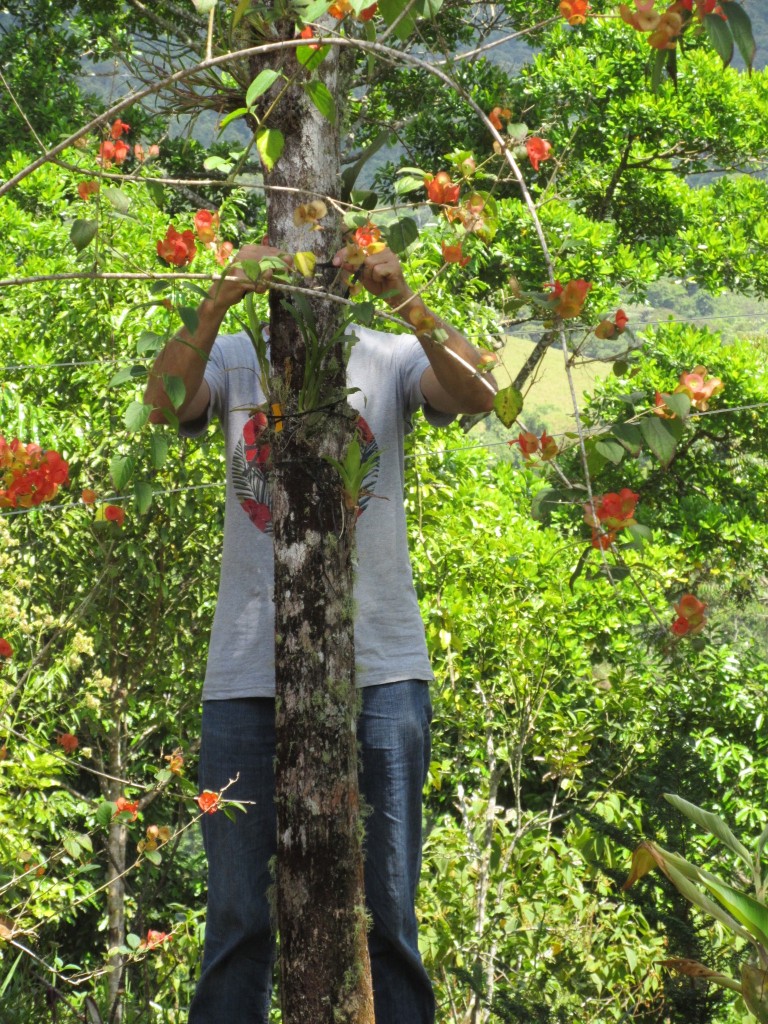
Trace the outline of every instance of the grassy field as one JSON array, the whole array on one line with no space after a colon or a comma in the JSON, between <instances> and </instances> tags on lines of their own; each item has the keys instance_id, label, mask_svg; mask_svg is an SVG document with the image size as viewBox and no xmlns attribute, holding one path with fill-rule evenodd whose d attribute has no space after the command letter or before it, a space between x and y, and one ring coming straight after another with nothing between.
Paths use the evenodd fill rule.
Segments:
<instances>
[{"instance_id":1,"label":"grassy field","mask_svg":"<svg viewBox=\"0 0 768 1024\"><path fill-rule=\"evenodd\" d=\"M544 427L550 435L574 429L575 421L569 383L561 349L549 349L534 376L524 388L525 407L521 418L526 427L539 433ZM511 337L502 352L502 366L494 375L502 388L511 382L531 351L531 343L520 337ZM611 372L611 363L590 361L572 366L571 373L579 402L585 393L593 389L594 381Z\"/></svg>"}]
</instances>

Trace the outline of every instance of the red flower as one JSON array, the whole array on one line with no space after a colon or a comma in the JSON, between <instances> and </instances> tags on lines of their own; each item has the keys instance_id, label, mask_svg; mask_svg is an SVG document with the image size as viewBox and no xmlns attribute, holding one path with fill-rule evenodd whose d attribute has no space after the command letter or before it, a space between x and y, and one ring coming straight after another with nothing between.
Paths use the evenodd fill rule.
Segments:
<instances>
[{"instance_id":1,"label":"red flower","mask_svg":"<svg viewBox=\"0 0 768 1024\"><path fill-rule=\"evenodd\" d=\"M706 623L705 617L706 603L699 601L693 594L684 594L678 604L674 606L678 617L673 623L671 629L677 636L694 635L702 631Z\"/></svg>"},{"instance_id":2,"label":"red flower","mask_svg":"<svg viewBox=\"0 0 768 1024\"><path fill-rule=\"evenodd\" d=\"M361 10L357 16L357 20L364 22L371 20L375 15L378 9L378 2L375 2L368 7Z\"/></svg>"},{"instance_id":3,"label":"red flower","mask_svg":"<svg viewBox=\"0 0 768 1024\"><path fill-rule=\"evenodd\" d=\"M571 26L586 23L586 14L589 7L589 0L561 0L559 7L561 16L567 20Z\"/></svg>"},{"instance_id":4,"label":"red flower","mask_svg":"<svg viewBox=\"0 0 768 1024\"><path fill-rule=\"evenodd\" d=\"M130 131L130 125L124 122L118 117L113 123L110 130L111 139L116 140L120 139L123 134Z\"/></svg>"},{"instance_id":5,"label":"red flower","mask_svg":"<svg viewBox=\"0 0 768 1024\"><path fill-rule=\"evenodd\" d=\"M102 142L99 148L98 161L104 166L109 166L115 160L115 143L112 141L107 140L107 141Z\"/></svg>"},{"instance_id":6,"label":"red flower","mask_svg":"<svg viewBox=\"0 0 768 1024\"><path fill-rule=\"evenodd\" d=\"M198 238L201 242L206 243L214 242L219 224L219 213L206 210L200 210L195 214L194 221L194 228Z\"/></svg>"},{"instance_id":7,"label":"red flower","mask_svg":"<svg viewBox=\"0 0 768 1024\"><path fill-rule=\"evenodd\" d=\"M623 332L625 329L629 319L623 310L624 309L618 309L615 317L614 322L619 333Z\"/></svg>"},{"instance_id":8,"label":"red flower","mask_svg":"<svg viewBox=\"0 0 768 1024\"><path fill-rule=\"evenodd\" d=\"M309 40L313 40L315 37L313 33L313 29L309 26L305 26L299 34L302 39ZM319 49L320 44L315 42L308 44L310 49L315 50Z\"/></svg>"},{"instance_id":9,"label":"red flower","mask_svg":"<svg viewBox=\"0 0 768 1024\"><path fill-rule=\"evenodd\" d=\"M13 653L13 649L10 643L4 638L0 638L0 658L7 659L12 657Z\"/></svg>"},{"instance_id":10,"label":"red flower","mask_svg":"<svg viewBox=\"0 0 768 1024\"><path fill-rule=\"evenodd\" d=\"M519 445L521 453L526 461L530 460L531 456L539 451L540 443L539 438L534 434L530 432L521 432L515 440L508 442L509 446Z\"/></svg>"},{"instance_id":11,"label":"red flower","mask_svg":"<svg viewBox=\"0 0 768 1024\"><path fill-rule=\"evenodd\" d=\"M436 204L443 205L455 204L458 199L460 191L460 185L453 183L449 174L445 171L441 171L435 176L431 175L427 175L424 180L429 201Z\"/></svg>"},{"instance_id":12,"label":"red flower","mask_svg":"<svg viewBox=\"0 0 768 1024\"><path fill-rule=\"evenodd\" d=\"M214 814L219 808L220 794L209 790L205 790L195 798L200 808L203 813Z\"/></svg>"},{"instance_id":13,"label":"red flower","mask_svg":"<svg viewBox=\"0 0 768 1024\"><path fill-rule=\"evenodd\" d=\"M149 929L145 938L139 944L139 949L153 949L167 942L172 940L172 934L163 932L156 930Z\"/></svg>"},{"instance_id":14,"label":"red flower","mask_svg":"<svg viewBox=\"0 0 768 1024\"><path fill-rule=\"evenodd\" d=\"M56 451L44 451L36 444L22 444L17 438L8 443L0 434L0 507L14 507L30 508L51 500L56 494L60 485L68 483L68 465Z\"/></svg>"},{"instance_id":15,"label":"red flower","mask_svg":"<svg viewBox=\"0 0 768 1024\"><path fill-rule=\"evenodd\" d=\"M78 184L78 193L81 199L85 201L89 200L90 196L93 194L98 193L99 189L99 183L93 180L91 181L83 181Z\"/></svg>"},{"instance_id":16,"label":"red flower","mask_svg":"<svg viewBox=\"0 0 768 1024\"><path fill-rule=\"evenodd\" d=\"M528 157L535 171L539 170L539 163L548 159L551 157L552 147L549 142L538 137L532 137L526 140L525 145Z\"/></svg>"},{"instance_id":17,"label":"red flower","mask_svg":"<svg viewBox=\"0 0 768 1024\"><path fill-rule=\"evenodd\" d=\"M639 495L624 487L619 493L613 492L595 497L592 503L584 503L584 521L595 529L600 526L609 531L617 531L625 528L635 523L634 515Z\"/></svg>"},{"instance_id":18,"label":"red flower","mask_svg":"<svg viewBox=\"0 0 768 1024\"><path fill-rule=\"evenodd\" d=\"M592 285L584 279L575 279L562 286L559 281L555 281L554 286L547 286L552 288L552 295L551 300L554 304L554 311L556 315L564 319L573 318L579 315L586 300L586 296Z\"/></svg>"},{"instance_id":19,"label":"red flower","mask_svg":"<svg viewBox=\"0 0 768 1024\"><path fill-rule=\"evenodd\" d=\"M56 741L58 745L60 745L67 754L74 752L79 747L79 740L74 734L68 733L63 733L58 736Z\"/></svg>"},{"instance_id":20,"label":"red flower","mask_svg":"<svg viewBox=\"0 0 768 1024\"><path fill-rule=\"evenodd\" d=\"M179 267L187 266L194 258L197 252L193 231L189 230L182 233L177 232L173 225L169 225L165 238L157 242L157 254L167 263Z\"/></svg>"},{"instance_id":21,"label":"red flower","mask_svg":"<svg viewBox=\"0 0 768 1024\"><path fill-rule=\"evenodd\" d=\"M128 144L121 140L114 143L114 161L120 166L126 159L130 153L130 148Z\"/></svg>"},{"instance_id":22,"label":"red flower","mask_svg":"<svg viewBox=\"0 0 768 1024\"><path fill-rule=\"evenodd\" d=\"M593 527L591 542L592 546L599 549L604 550L608 548L614 543L616 536L616 531L601 532L597 529Z\"/></svg>"},{"instance_id":23,"label":"red flower","mask_svg":"<svg viewBox=\"0 0 768 1024\"><path fill-rule=\"evenodd\" d=\"M594 332L596 337L603 339L610 339L621 335L624 331L628 322L628 318L623 310L619 309L616 314L614 321L605 319L596 327Z\"/></svg>"},{"instance_id":24,"label":"red flower","mask_svg":"<svg viewBox=\"0 0 768 1024\"><path fill-rule=\"evenodd\" d=\"M463 267L469 263L471 257L463 255L462 243L450 245L443 241L442 246L442 252L443 258L446 263L456 263Z\"/></svg>"},{"instance_id":25,"label":"red flower","mask_svg":"<svg viewBox=\"0 0 768 1024\"><path fill-rule=\"evenodd\" d=\"M548 461L555 457L559 452L559 448L556 440L544 431L541 436L540 441L540 452L542 460Z\"/></svg>"},{"instance_id":26,"label":"red flower","mask_svg":"<svg viewBox=\"0 0 768 1024\"><path fill-rule=\"evenodd\" d=\"M501 108L497 106L492 109L488 114L488 118L490 122L497 131L501 131L503 126L502 121L508 121L512 116L512 111L507 108Z\"/></svg>"},{"instance_id":27,"label":"red flower","mask_svg":"<svg viewBox=\"0 0 768 1024\"><path fill-rule=\"evenodd\" d=\"M121 796L116 801L116 811L114 817L124 813L129 813L131 816L130 820L134 821L138 818L139 801L130 801Z\"/></svg>"},{"instance_id":28,"label":"red flower","mask_svg":"<svg viewBox=\"0 0 768 1024\"><path fill-rule=\"evenodd\" d=\"M119 527L123 526L125 519L125 510L119 506L109 504L104 508L104 519L109 522L115 522Z\"/></svg>"},{"instance_id":29,"label":"red flower","mask_svg":"<svg viewBox=\"0 0 768 1024\"><path fill-rule=\"evenodd\" d=\"M367 249L371 246L379 242L381 238L381 232L379 228L370 222L358 228L354 233L354 241L361 249Z\"/></svg>"}]
</instances>

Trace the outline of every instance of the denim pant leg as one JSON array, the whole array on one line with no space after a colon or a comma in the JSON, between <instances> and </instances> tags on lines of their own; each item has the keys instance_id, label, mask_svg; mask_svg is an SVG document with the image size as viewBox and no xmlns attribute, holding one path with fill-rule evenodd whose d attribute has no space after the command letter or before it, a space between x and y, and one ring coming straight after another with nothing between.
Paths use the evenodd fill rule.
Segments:
<instances>
[{"instance_id":1,"label":"denim pant leg","mask_svg":"<svg viewBox=\"0 0 768 1024\"><path fill-rule=\"evenodd\" d=\"M431 706L427 682L412 680L363 688L362 708L358 723L358 738L362 747L360 790L371 812L366 820L365 859L366 900L373 922L369 935L376 1024L434 1024L435 1004L432 986L420 957L414 903L421 865L422 843L422 793L429 765Z\"/></svg>"},{"instance_id":2,"label":"denim pant leg","mask_svg":"<svg viewBox=\"0 0 768 1024\"><path fill-rule=\"evenodd\" d=\"M267 893L272 881L269 864L276 851L276 824L274 804L275 708L273 700L264 698L204 702L199 777L200 788L219 791L239 773L238 781L227 790L226 797L247 802L245 813L236 810L234 822L220 812L201 818L204 843L208 862L208 899L204 954L201 974L190 1010L189 1024L268 1024L275 947Z\"/></svg>"}]
</instances>

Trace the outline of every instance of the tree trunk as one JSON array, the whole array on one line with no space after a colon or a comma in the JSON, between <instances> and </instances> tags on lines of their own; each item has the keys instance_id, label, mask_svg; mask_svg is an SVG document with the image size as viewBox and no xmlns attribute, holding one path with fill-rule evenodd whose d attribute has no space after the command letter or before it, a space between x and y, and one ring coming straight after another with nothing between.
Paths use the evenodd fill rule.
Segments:
<instances>
[{"instance_id":1,"label":"tree trunk","mask_svg":"<svg viewBox=\"0 0 768 1024\"><path fill-rule=\"evenodd\" d=\"M276 902L281 954L281 993L284 1024L374 1024L367 943L357 769L352 582L355 509L344 502L339 474L326 459L342 460L355 433L355 415L345 400L346 370L341 345L331 343L340 322L340 306L319 296L309 301L315 328L304 317L302 327L282 306L291 297L275 289L270 297L272 463L270 472L275 562L277 726L276 786L278 839ZM339 185L339 126L324 118L298 84L280 99L268 123L285 135L285 147L273 170L264 174L267 186L288 186L301 192L266 191L270 242L287 252L313 250L321 262L332 258L341 235L331 212L318 232L294 225L294 208L321 195L335 196ZM280 58L283 72L298 82L319 78L336 97L339 55L334 49L313 74L304 70L291 50ZM307 371L307 332L322 348L321 370ZM284 38L294 37L294 25L281 26ZM314 398L308 397L306 384L320 385Z\"/></svg>"},{"instance_id":2,"label":"tree trunk","mask_svg":"<svg viewBox=\"0 0 768 1024\"><path fill-rule=\"evenodd\" d=\"M128 832L125 823L112 821L109 826L107 836L107 931L109 948L124 947L126 934L125 919L125 873ZM123 777L124 766L122 752L122 722L120 714L107 736L108 756L106 771L112 778L104 780L103 794L106 800L114 802L122 795L122 784L116 780ZM112 1024L120 1024L123 1018L123 1006L122 1002L124 958L119 952L109 959L112 970L108 977L108 1006L107 1019Z\"/></svg>"}]
</instances>

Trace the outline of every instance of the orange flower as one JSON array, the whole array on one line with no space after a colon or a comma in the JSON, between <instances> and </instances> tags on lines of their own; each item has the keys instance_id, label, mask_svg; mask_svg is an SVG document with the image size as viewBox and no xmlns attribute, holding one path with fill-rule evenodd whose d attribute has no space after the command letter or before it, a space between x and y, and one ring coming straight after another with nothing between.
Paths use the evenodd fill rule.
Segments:
<instances>
[{"instance_id":1,"label":"orange flower","mask_svg":"<svg viewBox=\"0 0 768 1024\"><path fill-rule=\"evenodd\" d=\"M552 147L549 142L538 137L531 137L525 141L525 146L528 157L535 171L538 171L540 162L550 159L552 151Z\"/></svg>"},{"instance_id":2,"label":"orange flower","mask_svg":"<svg viewBox=\"0 0 768 1024\"><path fill-rule=\"evenodd\" d=\"M227 241L223 241L216 247L215 258L218 264L223 267L227 265L234 249L233 243Z\"/></svg>"},{"instance_id":3,"label":"orange flower","mask_svg":"<svg viewBox=\"0 0 768 1024\"><path fill-rule=\"evenodd\" d=\"M614 321L604 320L594 329L595 336L601 339L611 339L622 334L626 328L628 322L628 318L623 310L619 309L616 314Z\"/></svg>"},{"instance_id":4,"label":"orange flower","mask_svg":"<svg viewBox=\"0 0 768 1024\"><path fill-rule=\"evenodd\" d=\"M219 216L218 212L205 210L200 210L195 214L194 221L194 229L200 242L206 244L215 241L216 236L216 232L219 226Z\"/></svg>"},{"instance_id":5,"label":"orange flower","mask_svg":"<svg viewBox=\"0 0 768 1024\"><path fill-rule=\"evenodd\" d=\"M173 225L169 225L165 238L157 242L157 253L165 262L178 267L186 266L192 261L197 253L193 231L188 230L181 233L177 232Z\"/></svg>"},{"instance_id":6,"label":"orange flower","mask_svg":"<svg viewBox=\"0 0 768 1024\"><path fill-rule=\"evenodd\" d=\"M68 733L63 733L58 736L56 740L57 744L61 746L65 753L69 754L75 751L79 745L79 740L74 734Z\"/></svg>"},{"instance_id":7,"label":"orange flower","mask_svg":"<svg viewBox=\"0 0 768 1024\"><path fill-rule=\"evenodd\" d=\"M507 108L501 108L497 106L488 113L488 118L493 127L500 131L502 130L503 125L502 121L508 121L512 116L512 111Z\"/></svg>"},{"instance_id":8,"label":"orange flower","mask_svg":"<svg viewBox=\"0 0 768 1024\"><path fill-rule=\"evenodd\" d=\"M11 658L13 654L13 649L10 643L4 638L0 637L0 658L5 659Z\"/></svg>"},{"instance_id":9,"label":"orange flower","mask_svg":"<svg viewBox=\"0 0 768 1024\"><path fill-rule=\"evenodd\" d=\"M125 518L125 513L124 509L118 506L109 504L104 509L104 519L109 522L115 522L119 527L123 526Z\"/></svg>"},{"instance_id":10,"label":"orange flower","mask_svg":"<svg viewBox=\"0 0 768 1024\"><path fill-rule=\"evenodd\" d=\"M113 145L114 153L113 158L115 163L119 165L123 163L130 153L130 148L128 144L121 140L117 140Z\"/></svg>"},{"instance_id":11,"label":"orange flower","mask_svg":"<svg viewBox=\"0 0 768 1024\"><path fill-rule=\"evenodd\" d=\"M664 401L660 392L656 390L655 395L655 404L651 411L658 416L665 419L672 419L676 418L676 414L670 410Z\"/></svg>"},{"instance_id":12,"label":"orange flower","mask_svg":"<svg viewBox=\"0 0 768 1024\"><path fill-rule=\"evenodd\" d=\"M532 456L538 452L540 447L540 442L538 437L534 434L530 432L521 432L515 440L508 442L510 446L519 445L521 453L526 462L530 460Z\"/></svg>"},{"instance_id":13,"label":"orange flower","mask_svg":"<svg viewBox=\"0 0 768 1024\"><path fill-rule=\"evenodd\" d=\"M710 399L721 392L726 385L717 377L710 377L706 368L699 364L689 373L680 374L680 382L674 393L684 393L688 395L693 406L702 411L707 411Z\"/></svg>"},{"instance_id":14,"label":"orange flower","mask_svg":"<svg viewBox=\"0 0 768 1024\"><path fill-rule=\"evenodd\" d=\"M378 2L375 2L368 7L361 10L357 16L357 20L364 22L369 21L374 17L378 9Z\"/></svg>"},{"instance_id":15,"label":"orange flower","mask_svg":"<svg viewBox=\"0 0 768 1024\"><path fill-rule=\"evenodd\" d=\"M84 488L81 493L81 499L83 503L88 505L92 504L96 501L97 495L95 491L88 488Z\"/></svg>"},{"instance_id":16,"label":"orange flower","mask_svg":"<svg viewBox=\"0 0 768 1024\"><path fill-rule=\"evenodd\" d=\"M554 286L550 286L552 290L551 300L554 305L554 314L564 319L573 318L579 315L583 307L588 292L592 286L590 282L583 279L575 279L562 286L559 281L555 281Z\"/></svg>"},{"instance_id":17,"label":"orange flower","mask_svg":"<svg viewBox=\"0 0 768 1024\"><path fill-rule=\"evenodd\" d=\"M165 756L165 760L169 761L168 770L174 774L181 774L183 770L184 758L180 749L175 749L172 754Z\"/></svg>"},{"instance_id":18,"label":"orange flower","mask_svg":"<svg viewBox=\"0 0 768 1024\"><path fill-rule=\"evenodd\" d=\"M310 40L314 40L315 38L313 30L310 26L305 26L299 34L301 39ZM315 50L319 49L320 44L316 42L307 43L310 49Z\"/></svg>"},{"instance_id":19,"label":"orange flower","mask_svg":"<svg viewBox=\"0 0 768 1024\"><path fill-rule=\"evenodd\" d=\"M130 821L134 821L137 819L139 806L138 801L130 801L121 796L116 801L116 811L114 817L125 813L131 815Z\"/></svg>"},{"instance_id":20,"label":"orange flower","mask_svg":"<svg viewBox=\"0 0 768 1024\"><path fill-rule=\"evenodd\" d=\"M458 264L463 267L467 265L470 260L470 256L464 256L461 242L450 246L444 240L442 243L442 255L445 262L449 264L454 263Z\"/></svg>"},{"instance_id":21,"label":"orange flower","mask_svg":"<svg viewBox=\"0 0 768 1024\"><path fill-rule=\"evenodd\" d=\"M209 790L205 790L195 798L200 808L203 813L212 814L219 810L220 794Z\"/></svg>"},{"instance_id":22,"label":"orange flower","mask_svg":"<svg viewBox=\"0 0 768 1024\"><path fill-rule=\"evenodd\" d=\"M559 6L561 16L567 20L570 25L577 25L586 23L586 16L589 5L588 0L562 0Z\"/></svg>"},{"instance_id":23,"label":"orange flower","mask_svg":"<svg viewBox=\"0 0 768 1024\"><path fill-rule=\"evenodd\" d=\"M17 437L9 443L0 434L0 508L31 508L51 500L57 493L60 485L68 483L68 465L56 451L44 451L34 443L24 445Z\"/></svg>"},{"instance_id":24,"label":"orange flower","mask_svg":"<svg viewBox=\"0 0 768 1024\"><path fill-rule=\"evenodd\" d=\"M104 166L109 166L114 161L115 155L115 142L107 140L101 143L97 159Z\"/></svg>"},{"instance_id":25,"label":"orange flower","mask_svg":"<svg viewBox=\"0 0 768 1024\"><path fill-rule=\"evenodd\" d=\"M88 201L91 195L98 193L99 189L99 182L91 180L93 181L83 181L78 184L78 193L81 199L85 201Z\"/></svg>"},{"instance_id":26,"label":"orange flower","mask_svg":"<svg viewBox=\"0 0 768 1024\"><path fill-rule=\"evenodd\" d=\"M447 171L441 171L435 176L430 174L425 177L424 181L429 201L436 204L443 205L455 204L458 199L461 185L453 183Z\"/></svg>"},{"instance_id":27,"label":"orange flower","mask_svg":"<svg viewBox=\"0 0 768 1024\"><path fill-rule=\"evenodd\" d=\"M694 635L702 631L706 623L705 617L706 603L699 601L693 594L684 594L678 604L674 606L677 616L671 627L673 633L678 636Z\"/></svg>"},{"instance_id":28,"label":"orange flower","mask_svg":"<svg viewBox=\"0 0 768 1024\"><path fill-rule=\"evenodd\" d=\"M539 441L540 445L540 452L542 460L548 461L555 457L559 452L559 447L556 440L543 431Z\"/></svg>"},{"instance_id":29,"label":"orange flower","mask_svg":"<svg viewBox=\"0 0 768 1024\"><path fill-rule=\"evenodd\" d=\"M379 228L370 222L368 222L364 226L358 227L354 233L354 243L364 250L380 241L381 237L381 232Z\"/></svg>"},{"instance_id":30,"label":"orange flower","mask_svg":"<svg viewBox=\"0 0 768 1024\"><path fill-rule=\"evenodd\" d=\"M163 932L156 930L149 929L145 938L139 943L139 949L144 949L148 950L156 948L164 943L172 940L172 934Z\"/></svg>"},{"instance_id":31,"label":"orange flower","mask_svg":"<svg viewBox=\"0 0 768 1024\"><path fill-rule=\"evenodd\" d=\"M596 496L591 503L587 502L583 505L585 522L595 529L601 526L606 530L613 532L623 529L635 523L634 514L639 495L624 487L619 493L611 492L601 496Z\"/></svg>"},{"instance_id":32,"label":"orange flower","mask_svg":"<svg viewBox=\"0 0 768 1024\"><path fill-rule=\"evenodd\" d=\"M339 20L343 19L350 12L351 8L350 0L338 0L330 5L327 13L331 16Z\"/></svg>"},{"instance_id":33,"label":"orange flower","mask_svg":"<svg viewBox=\"0 0 768 1024\"><path fill-rule=\"evenodd\" d=\"M111 139L116 140L120 139L123 134L130 131L130 125L124 122L118 117L113 123L110 130Z\"/></svg>"}]
</instances>

